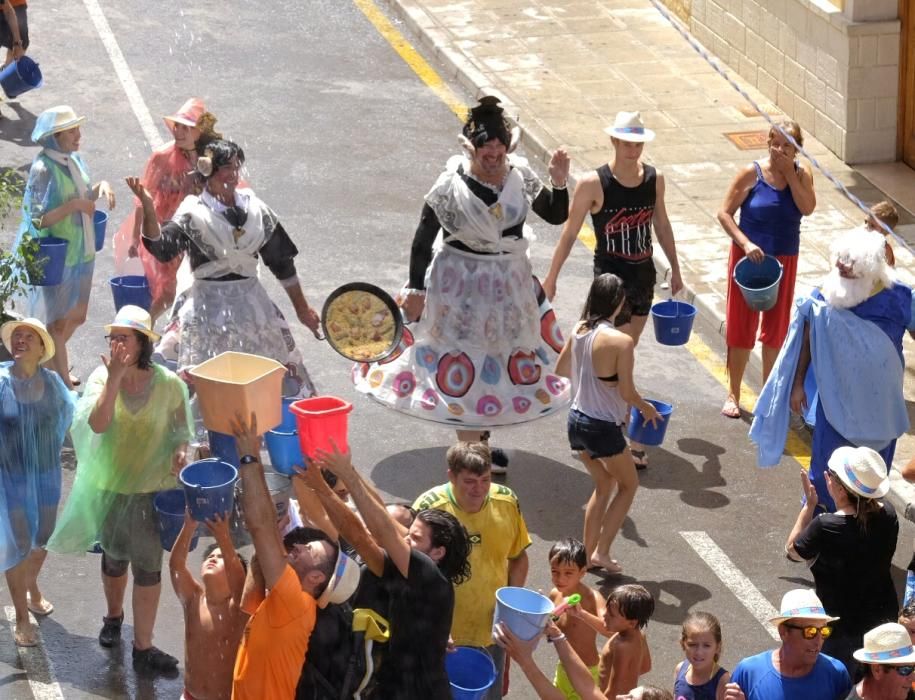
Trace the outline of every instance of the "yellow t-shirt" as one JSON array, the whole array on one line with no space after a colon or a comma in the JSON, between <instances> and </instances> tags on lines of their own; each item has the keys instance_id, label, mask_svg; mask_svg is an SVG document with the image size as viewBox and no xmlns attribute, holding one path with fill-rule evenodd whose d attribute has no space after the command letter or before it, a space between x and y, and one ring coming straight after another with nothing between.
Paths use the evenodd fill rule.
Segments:
<instances>
[{"instance_id":1,"label":"yellow t-shirt","mask_svg":"<svg viewBox=\"0 0 915 700\"><path fill-rule=\"evenodd\" d=\"M234 668L232 700L259 700L293 698L307 651L310 636L316 621L317 602L311 595L303 591L297 573L287 564L284 572L248 621L238 651Z\"/></svg>"},{"instance_id":2,"label":"yellow t-shirt","mask_svg":"<svg viewBox=\"0 0 915 700\"><path fill-rule=\"evenodd\" d=\"M503 485L491 484L489 496L479 512L468 513L460 509L452 493L451 483L432 488L414 502L414 508L421 510L433 508L451 513L465 526L471 539L472 549L470 557L471 579L455 587L455 603L451 633L455 643L487 646L493 643L491 632L496 590L508 584L508 560L517 558L532 543L516 496L511 489Z\"/></svg>"}]
</instances>

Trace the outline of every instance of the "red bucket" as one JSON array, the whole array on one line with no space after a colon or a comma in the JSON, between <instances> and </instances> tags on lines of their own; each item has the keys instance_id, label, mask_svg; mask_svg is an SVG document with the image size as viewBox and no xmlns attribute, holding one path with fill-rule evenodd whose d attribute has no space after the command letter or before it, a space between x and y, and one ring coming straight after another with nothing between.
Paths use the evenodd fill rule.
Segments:
<instances>
[{"instance_id":1,"label":"red bucket","mask_svg":"<svg viewBox=\"0 0 915 700\"><path fill-rule=\"evenodd\" d=\"M295 417L302 451L308 458L314 458L317 450L322 449L329 452L333 451L332 439L340 451L348 451L348 415L353 407L351 403L333 396L320 396L300 400L291 404L290 409Z\"/></svg>"}]
</instances>

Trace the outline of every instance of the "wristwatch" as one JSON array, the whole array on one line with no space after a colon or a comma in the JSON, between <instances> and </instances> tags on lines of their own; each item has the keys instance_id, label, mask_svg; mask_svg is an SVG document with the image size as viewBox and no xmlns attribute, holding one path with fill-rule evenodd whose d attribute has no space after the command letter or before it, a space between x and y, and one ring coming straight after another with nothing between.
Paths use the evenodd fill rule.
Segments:
<instances>
[{"instance_id":1,"label":"wristwatch","mask_svg":"<svg viewBox=\"0 0 915 700\"><path fill-rule=\"evenodd\" d=\"M258 462L260 461L258 457L253 455L245 455L241 457L239 461L241 465L245 465Z\"/></svg>"}]
</instances>

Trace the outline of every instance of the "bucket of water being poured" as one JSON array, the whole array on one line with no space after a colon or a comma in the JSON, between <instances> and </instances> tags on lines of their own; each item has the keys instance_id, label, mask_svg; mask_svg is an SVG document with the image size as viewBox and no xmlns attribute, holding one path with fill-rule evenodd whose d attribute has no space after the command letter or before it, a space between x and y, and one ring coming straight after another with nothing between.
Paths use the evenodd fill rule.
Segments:
<instances>
[{"instance_id":1,"label":"bucket of water being poured","mask_svg":"<svg viewBox=\"0 0 915 700\"><path fill-rule=\"evenodd\" d=\"M238 471L233 465L213 458L193 462L184 467L179 474L179 480L185 492L188 507L194 519L201 522L219 515L225 516L232 511L235 483L238 477Z\"/></svg>"}]
</instances>

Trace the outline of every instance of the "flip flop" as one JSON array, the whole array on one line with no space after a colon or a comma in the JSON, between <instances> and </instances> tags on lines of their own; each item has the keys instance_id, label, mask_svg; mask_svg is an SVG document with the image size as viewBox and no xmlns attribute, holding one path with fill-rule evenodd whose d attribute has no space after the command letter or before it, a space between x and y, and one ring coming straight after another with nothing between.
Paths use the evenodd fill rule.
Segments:
<instances>
[{"instance_id":1,"label":"flip flop","mask_svg":"<svg viewBox=\"0 0 915 700\"><path fill-rule=\"evenodd\" d=\"M622 565L617 560L611 559L610 566L593 562L589 562L588 572L604 572L609 575L618 575L622 573L623 569Z\"/></svg>"},{"instance_id":2,"label":"flip flop","mask_svg":"<svg viewBox=\"0 0 915 700\"><path fill-rule=\"evenodd\" d=\"M29 625L30 629L30 633L27 633L21 630L17 626L14 632L14 640L16 645L20 647L35 647L38 643L37 632L33 625Z\"/></svg>"},{"instance_id":3,"label":"flip flop","mask_svg":"<svg viewBox=\"0 0 915 700\"><path fill-rule=\"evenodd\" d=\"M741 411L738 405L732 399L728 398L721 409L721 415L733 419L739 419L741 416Z\"/></svg>"},{"instance_id":4,"label":"flip flop","mask_svg":"<svg viewBox=\"0 0 915 700\"><path fill-rule=\"evenodd\" d=\"M51 602L44 598L42 598L40 605L34 605L29 597L27 604L28 610L37 616L46 616L51 614L54 610L54 606Z\"/></svg>"},{"instance_id":5,"label":"flip flop","mask_svg":"<svg viewBox=\"0 0 915 700\"><path fill-rule=\"evenodd\" d=\"M645 470L648 466L648 458L645 450L638 450L630 448L630 452L634 461L637 470Z\"/></svg>"}]
</instances>

